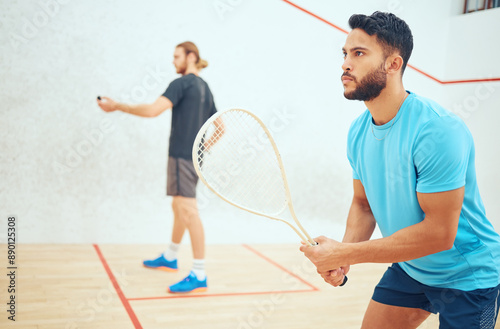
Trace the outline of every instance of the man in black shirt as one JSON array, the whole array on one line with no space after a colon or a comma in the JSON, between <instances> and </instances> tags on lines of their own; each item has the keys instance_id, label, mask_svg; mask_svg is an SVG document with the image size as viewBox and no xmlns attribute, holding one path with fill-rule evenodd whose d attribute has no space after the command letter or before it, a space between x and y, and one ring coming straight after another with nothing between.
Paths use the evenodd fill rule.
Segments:
<instances>
[{"instance_id":1,"label":"man in black shirt","mask_svg":"<svg viewBox=\"0 0 500 329\"><path fill-rule=\"evenodd\" d=\"M185 42L178 45L175 50L173 63L181 77L171 82L164 94L151 104L130 105L116 102L107 97L98 97L98 104L104 111L109 112L117 110L143 117L156 117L168 109L172 109L172 121L169 145L169 151L167 181L167 195L173 196L172 206L174 214L174 220L171 243L168 249L156 259L143 261L144 266L171 272L177 271L177 252L184 233L187 228L190 234L194 258L192 270L186 278L168 288L170 293L182 293L196 291L204 291L208 288L205 271L205 247L203 227L199 217L196 201L196 186L198 178L192 162L191 152L196 134L207 119L216 112L213 96L206 82L199 77L199 72L209 64L200 57L197 47L191 42Z\"/></svg>"}]
</instances>

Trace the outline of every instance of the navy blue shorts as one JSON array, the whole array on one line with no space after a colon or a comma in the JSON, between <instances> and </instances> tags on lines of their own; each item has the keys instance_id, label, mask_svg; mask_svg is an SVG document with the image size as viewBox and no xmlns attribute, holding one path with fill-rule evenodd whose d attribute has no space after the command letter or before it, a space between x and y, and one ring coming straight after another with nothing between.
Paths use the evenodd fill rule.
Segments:
<instances>
[{"instance_id":1,"label":"navy blue shorts","mask_svg":"<svg viewBox=\"0 0 500 329\"><path fill-rule=\"evenodd\" d=\"M377 302L388 305L413 308L419 308L434 313L439 313L440 329L455 329L459 328L476 329L494 329L500 304L499 296L500 294L500 285L493 288L465 291L447 288L438 288L425 285L413 279L397 264L393 264L385 273L375 289L372 299Z\"/></svg>"}]
</instances>

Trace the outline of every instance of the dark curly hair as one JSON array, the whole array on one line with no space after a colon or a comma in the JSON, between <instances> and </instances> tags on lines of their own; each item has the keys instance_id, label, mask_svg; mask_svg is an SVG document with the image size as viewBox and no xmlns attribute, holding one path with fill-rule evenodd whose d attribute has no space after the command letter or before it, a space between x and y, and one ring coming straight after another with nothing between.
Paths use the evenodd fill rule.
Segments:
<instances>
[{"instance_id":1,"label":"dark curly hair","mask_svg":"<svg viewBox=\"0 0 500 329\"><path fill-rule=\"evenodd\" d=\"M368 16L363 14L355 14L350 17L349 22L351 29L359 28L366 32L370 36L375 35L382 46L384 50L384 55L387 57L396 51L400 54L403 60L402 73L404 72L413 48L413 37L410 29L406 22L391 13L388 13L376 11L372 15Z\"/></svg>"}]
</instances>

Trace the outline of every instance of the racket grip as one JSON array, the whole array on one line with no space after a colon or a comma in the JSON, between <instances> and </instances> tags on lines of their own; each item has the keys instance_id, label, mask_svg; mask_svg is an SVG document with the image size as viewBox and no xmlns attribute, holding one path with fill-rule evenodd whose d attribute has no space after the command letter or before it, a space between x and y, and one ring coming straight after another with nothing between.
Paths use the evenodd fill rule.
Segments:
<instances>
[{"instance_id":1,"label":"racket grip","mask_svg":"<svg viewBox=\"0 0 500 329\"><path fill-rule=\"evenodd\" d=\"M338 285L341 287L343 286L347 283L348 279L348 278L345 274L342 284ZM314 243L313 245L309 239L309 243L313 246L317 246L319 244L316 241L312 240L313 243L314 241Z\"/></svg>"}]
</instances>

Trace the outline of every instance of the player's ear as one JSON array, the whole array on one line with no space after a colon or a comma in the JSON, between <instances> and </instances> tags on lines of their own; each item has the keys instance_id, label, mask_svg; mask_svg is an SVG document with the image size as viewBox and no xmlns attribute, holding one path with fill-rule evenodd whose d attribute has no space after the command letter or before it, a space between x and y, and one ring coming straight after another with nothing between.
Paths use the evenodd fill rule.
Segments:
<instances>
[{"instance_id":1,"label":"player's ear","mask_svg":"<svg viewBox=\"0 0 500 329\"><path fill-rule=\"evenodd\" d=\"M386 72L389 73L394 73L399 72L402 68L403 64L403 60L401 56L397 55L390 55L386 60L385 67L386 65Z\"/></svg>"},{"instance_id":2,"label":"player's ear","mask_svg":"<svg viewBox=\"0 0 500 329\"><path fill-rule=\"evenodd\" d=\"M197 57L196 59L196 55L192 52L189 52L186 57L188 62L192 63L196 63Z\"/></svg>"}]
</instances>

